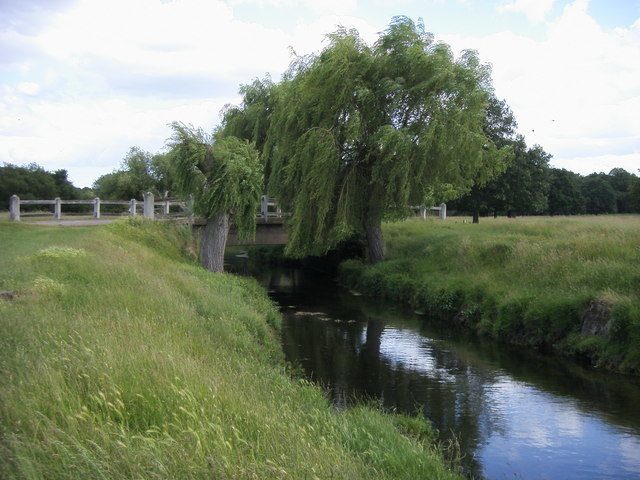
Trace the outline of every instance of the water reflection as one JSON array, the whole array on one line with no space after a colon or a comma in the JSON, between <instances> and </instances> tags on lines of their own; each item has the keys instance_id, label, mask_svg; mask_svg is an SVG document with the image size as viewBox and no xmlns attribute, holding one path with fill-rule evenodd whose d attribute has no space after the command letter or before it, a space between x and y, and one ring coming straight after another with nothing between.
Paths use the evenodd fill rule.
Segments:
<instances>
[{"instance_id":1,"label":"water reflection","mask_svg":"<svg viewBox=\"0 0 640 480\"><path fill-rule=\"evenodd\" d=\"M490 478L552 478L573 479L596 478L640 478L640 388L635 380L590 372L575 364L508 349L501 345L432 326L425 320L390 308L365 297L353 297L326 280L305 276L302 272L278 270L264 274L261 279L284 310L283 348L289 360L300 365L309 377L323 384L337 408L344 408L356 400L374 399L386 408L413 413L419 409L433 422L445 439L456 436L465 455L464 465L467 473Z\"/></svg>"}]
</instances>

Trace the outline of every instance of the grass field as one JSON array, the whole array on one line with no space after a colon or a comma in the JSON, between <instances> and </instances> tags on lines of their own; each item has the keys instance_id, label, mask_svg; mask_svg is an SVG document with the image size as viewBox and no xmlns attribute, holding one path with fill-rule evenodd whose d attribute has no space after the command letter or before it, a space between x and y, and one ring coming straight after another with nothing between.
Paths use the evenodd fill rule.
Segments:
<instances>
[{"instance_id":1,"label":"grass field","mask_svg":"<svg viewBox=\"0 0 640 480\"><path fill-rule=\"evenodd\" d=\"M0 478L17 479L189 479L248 478L336 479L457 478L445 468L440 454L432 443L433 433L423 420L381 413L362 407L342 412L334 411L319 388L290 375L283 363L278 336L279 314L256 282L231 275L207 273L194 262L189 231L142 221L124 221L103 227L64 229L0 223L0 289L15 292L16 298L0 302Z\"/></svg>"},{"instance_id":2,"label":"grass field","mask_svg":"<svg viewBox=\"0 0 640 480\"><path fill-rule=\"evenodd\" d=\"M599 366L640 373L640 215L607 215L592 217L537 217L510 219L483 219L477 226L452 216L444 222L412 220L388 224L384 228L388 260L372 267L353 261L342 264L342 280L354 288L411 305L428 313L439 314L497 338L514 343L546 348L588 359ZM583 324L590 315L598 334L583 334Z\"/></svg>"}]
</instances>

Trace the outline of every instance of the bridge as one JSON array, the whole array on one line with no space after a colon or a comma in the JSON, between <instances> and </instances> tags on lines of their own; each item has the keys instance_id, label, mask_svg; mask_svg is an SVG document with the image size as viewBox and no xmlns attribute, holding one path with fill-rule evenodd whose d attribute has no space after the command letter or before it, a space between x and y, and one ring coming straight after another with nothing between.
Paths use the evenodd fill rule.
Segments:
<instances>
[{"instance_id":1,"label":"bridge","mask_svg":"<svg viewBox=\"0 0 640 480\"><path fill-rule=\"evenodd\" d=\"M138 215L154 220L166 221L170 220L187 223L199 231L206 223L206 219L193 217L191 202L166 198L156 201L152 192L146 192L141 202L135 199L127 200L104 200L97 197L89 200L64 200L57 198L50 200L21 200L16 194L10 198L10 221L21 221L21 217L28 218L51 216L51 212L22 212L21 205L53 207L53 220L36 222L41 225L82 226L89 226L109 223L122 216L134 217ZM242 245L282 245L287 243L288 237L284 224L286 216L281 210L276 200L265 195L261 197L260 208L256 215L256 234L254 239L249 241L239 241L235 228L231 227L227 241L227 246ZM439 218L446 219L446 206L443 202L440 206L428 208L424 206L409 207L422 218L426 219L428 210L437 211ZM90 206L91 214L83 213L66 212L63 218L63 206L80 205Z\"/></svg>"},{"instance_id":2,"label":"bridge","mask_svg":"<svg viewBox=\"0 0 640 480\"><path fill-rule=\"evenodd\" d=\"M41 219L37 222L28 222L46 226L92 226L110 223L123 216L134 217L140 215L147 219L166 221L170 220L191 225L197 231L206 224L206 219L192 216L190 202L166 198L156 201L152 193L146 192L141 202L135 199L127 200L104 200L97 197L89 200L64 200L57 198L50 200L23 200L14 194L10 200L10 221ZM261 196L260 210L256 215L256 235L253 241L239 241L235 228L231 227L227 241L227 246L242 245L285 245L288 239L284 224L285 217L275 199L265 196ZM76 206L78 205L89 206L90 212L79 213L67 211L63 213L63 206ZM21 206L40 206L53 211L53 213L40 211L32 212L24 212ZM43 217L54 218L51 220L42 220Z\"/></svg>"}]
</instances>

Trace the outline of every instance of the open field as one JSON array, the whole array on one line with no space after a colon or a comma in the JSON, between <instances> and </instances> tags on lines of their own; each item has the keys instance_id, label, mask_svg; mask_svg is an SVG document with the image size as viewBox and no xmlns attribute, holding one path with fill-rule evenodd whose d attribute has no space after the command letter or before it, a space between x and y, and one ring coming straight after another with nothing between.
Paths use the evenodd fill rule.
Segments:
<instances>
[{"instance_id":1,"label":"open field","mask_svg":"<svg viewBox=\"0 0 640 480\"><path fill-rule=\"evenodd\" d=\"M482 219L480 224L463 223L461 218L452 217L444 222L413 220L388 224L383 228L388 250L388 260L374 266L366 266L354 261L345 262L341 269L341 279L353 288L408 304L427 313L442 315L451 320L508 342L536 347L552 349L565 354L585 358L598 366L630 372L640 373L640 215L606 215L590 217L545 217Z\"/></svg>"},{"instance_id":2,"label":"open field","mask_svg":"<svg viewBox=\"0 0 640 480\"><path fill-rule=\"evenodd\" d=\"M193 261L189 230L141 221L124 221L102 227L66 229L0 223L0 289L15 292L15 299L0 299L0 478L104 479L319 478L452 478L432 444L433 432L422 420L396 415L387 415L362 407L344 412L334 411L318 387L292 377L284 366L278 338L279 314L256 282L231 275L207 273Z\"/></svg>"}]
</instances>

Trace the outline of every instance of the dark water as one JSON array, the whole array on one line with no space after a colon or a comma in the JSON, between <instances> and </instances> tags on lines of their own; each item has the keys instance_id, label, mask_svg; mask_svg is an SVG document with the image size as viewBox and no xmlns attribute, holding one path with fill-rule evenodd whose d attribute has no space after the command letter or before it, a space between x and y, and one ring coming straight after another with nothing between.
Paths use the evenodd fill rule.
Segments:
<instances>
[{"instance_id":1,"label":"dark water","mask_svg":"<svg viewBox=\"0 0 640 480\"><path fill-rule=\"evenodd\" d=\"M590 371L570 362L523 352L436 325L427 319L343 290L326 278L307 275L298 270L273 270L258 276L281 307L284 316L283 348L289 361L301 366L308 377L324 386L336 406L342 409L358 399L374 399L386 408L410 413L421 412L439 429L443 440L457 438L464 457L462 463L467 474L492 479L640 479L640 385L636 379Z\"/></svg>"}]
</instances>

